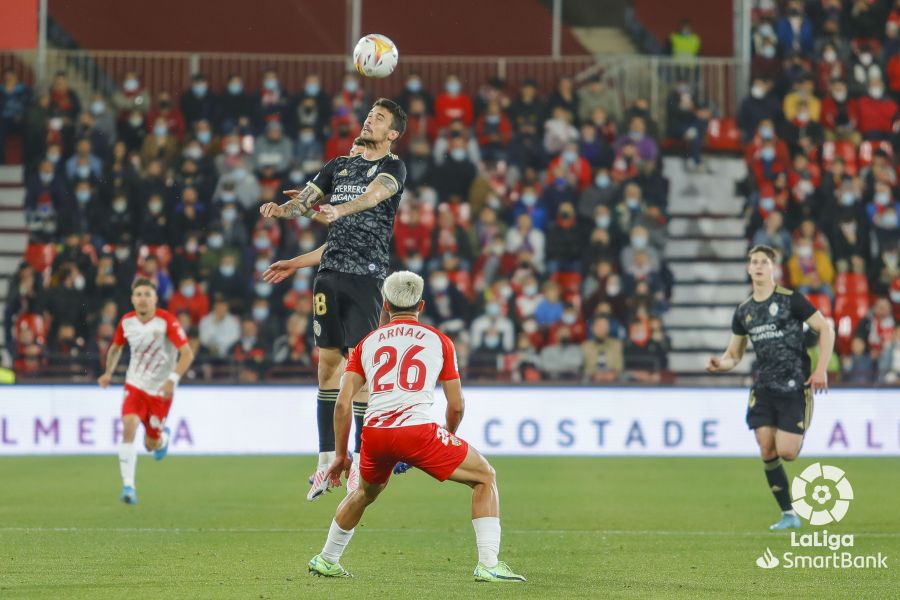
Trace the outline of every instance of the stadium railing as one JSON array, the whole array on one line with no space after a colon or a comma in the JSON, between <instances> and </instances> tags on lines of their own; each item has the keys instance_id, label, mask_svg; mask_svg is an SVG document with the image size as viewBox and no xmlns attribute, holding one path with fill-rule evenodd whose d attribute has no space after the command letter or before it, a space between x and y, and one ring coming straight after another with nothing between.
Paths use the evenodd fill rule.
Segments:
<instances>
[{"instance_id":1,"label":"stadium railing","mask_svg":"<svg viewBox=\"0 0 900 600\"><path fill-rule=\"evenodd\" d=\"M386 79L365 81L366 89L374 95L391 95L400 92L408 74L419 73L425 87L434 93L440 91L447 75L456 73L465 83L470 94L493 77L501 77L512 90L527 79L534 79L545 92L552 90L560 76L570 76L581 82L594 74L601 76L610 87L619 91L624 105L640 97L649 101L653 118L663 121L669 88L677 81L691 81L696 87L697 95L713 106L717 115L726 118L734 117L741 99L746 95L749 78L749 64L735 59L701 57L687 61L666 56L630 55L579 55L554 59L550 57L403 56L394 75ZM177 95L189 88L191 75L199 72L207 76L213 90L222 90L231 74L241 74L247 91L258 91L263 72L272 70L277 73L284 89L293 94L302 89L307 74L318 73L324 90L339 90L343 75L353 67L345 55L305 55L61 50L52 49L47 52L46 72L49 78L58 71L67 71L73 89L84 98L98 92L111 95L127 71L136 71L151 94L164 90ZM14 67L25 81L33 84L37 53L33 51L0 52L0 68Z\"/></svg>"}]
</instances>

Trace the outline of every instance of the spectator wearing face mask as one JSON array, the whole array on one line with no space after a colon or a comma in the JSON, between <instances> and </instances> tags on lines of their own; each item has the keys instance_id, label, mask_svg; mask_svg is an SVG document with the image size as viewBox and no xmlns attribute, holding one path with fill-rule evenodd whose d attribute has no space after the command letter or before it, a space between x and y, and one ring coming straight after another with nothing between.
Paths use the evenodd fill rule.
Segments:
<instances>
[{"instance_id":1,"label":"spectator wearing face mask","mask_svg":"<svg viewBox=\"0 0 900 600\"><path fill-rule=\"evenodd\" d=\"M515 330L513 322L506 314L506 307L503 302L497 299L486 302L480 315L473 320L470 332L470 340L473 348L485 347L490 350L502 352L510 352L514 349L515 339ZM486 335L491 339L485 340Z\"/></svg>"},{"instance_id":2,"label":"spectator wearing face mask","mask_svg":"<svg viewBox=\"0 0 900 600\"><path fill-rule=\"evenodd\" d=\"M211 274L208 284L208 293L214 297L220 294L229 300L233 309L241 309L243 301L248 295L247 277L238 269L235 257L231 254L224 254L221 259L217 270Z\"/></svg>"},{"instance_id":3,"label":"spectator wearing face mask","mask_svg":"<svg viewBox=\"0 0 900 600\"><path fill-rule=\"evenodd\" d=\"M259 204L261 193L259 181L251 168L251 160L238 159L233 162L232 169L220 177L213 195L215 202L237 202L243 210L255 211Z\"/></svg>"},{"instance_id":4,"label":"spectator wearing face mask","mask_svg":"<svg viewBox=\"0 0 900 600\"><path fill-rule=\"evenodd\" d=\"M885 75L880 64L878 63L871 47L868 43L862 43L858 46L858 50L853 59L849 71L849 86L851 95L856 96L863 96L867 94L871 85L875 82L883 82L885 79Z\"/></svg>"},{"instance_id":5,"label":"spectator wearing face mask","mask_svg":"<svg viewBox=\"0 0 900 600\"><path fill-rule=\"evenodd\" d=\"M425 314L436 327L443 327L464 325L469 312L467 300L454 284L450 280L446 272L438 269L430 274L425 292Z\"/></svg>"},{"instance_id":6,"label":"spectator wearing face mask","mask_svg":"<svg viewBox=\"0 0 900 600\"><path fill-rule=\"evenodd\" d=\"M814 35L813 24L805 14L802 0L789 0L787 7L786 14L775 23L775 30L781 52L785 54L792 52L799 52L805 55L812 55L814 48Z\"/></svg>"},{"instance_id":7,"label":"spectator wearing face mask","mask_svg":"<svg viewBox=\"0 0 900 600\"><path fill-rule=\"evenodd\" d=\"M834 269L830 259L826 252L814 249L813 245L810 240L802 238L795 241L792 254L787 264L788 271L792 287L796 287L803 294L810 289L814 282L813 274L815 273L819 281L829 286L834 282Z\"/></svg>"},{"instance_id":8,"label":"spectator wearing face mask","mask_svg":"<svg viewBox=\"0 0 900 600\"><path fill-rule=\"evenodd\" d=\"M148 134L152 135L154 127L158 120L161 119L165 121L168 130L180 143L184 138L187 128L183 114L173 103L170 93L166 91L161 91L157 96L156 103L156 107L147 113L146 120Z\"/></svg>"},{"instance_id":9,"label":"spectator wearing face mask","mask_svg":"<svg viewBox=\"0 0 900 600\"><path fill-rule=\"evenodd\" d=\"M103 135L107 142L108 147L112 147L115 144L117 136L116 123L116 116L113 109L104 95L97 93L92 99L88 109L93 120L95 129Z\"/></svg>"},{"instance_id":10,"label":"spectator wearing face mask","mask_svg":"<svg viewBox=\"0 0 900 600\"><path fill-rule=\"evenodd\" d=\"M206 246L205 250L200 257L200 270L206 280L209 276L217 271L224 255L231 255L234 260L235 269L241 268L241 257L240 252L245 246L239 246L227 243L221 228L213 224L206 237Z\"/></svg>"},{"instance_id":11,"label":"spectator wearing face mask","mask_svg":"<svg viewBox=\"0 0 900 600\"><path fill-rule=\"evenodd\" d=\"M117 240L120 234L127 233L133 237L137 234L136 225L137 220L133 209L126 194L118 193L112 199L107 209L104 210L104 217L101 223L101 230L100 235L105 241L110 242Z\"/></svg>"},{"instance_id":12,"label":"spectator wearing face mask","mask_svg":"<svg viewBox=\"0 0 900 600\"><path fill-rule=\"evenodd\" d=\"M878 79L869 83L867 95L862 96L857 100L858 112L858 128L866 140L885 140L890 138L894 121L897 115L897 105L894 100L884 95L884 83Z\"/></svg>"},{"instance_id":13,"label":"spectator wearing face mask","mask_svg":"<svg viewBox=\"0 0 900 600\"><path fill-rule=\"evenodd\" d=\"M327 162L339 156L343 156L347 154L348 148L352 147L354 139L356 138L357 132L351 128L351 123L349 119L340 119L333 131L331 136L327 140L325 144L323 160Z\"/></svg>"},{"instance_id":14,"label":"spectator wearing face mask","mask_svg":"<svg viewBox=\"0 0 900 600\"><path fill-rule=\"evenodd\" d=\"M434 111L438 128L443 129L447 127L454 121L459 120L468 128L472 125L474 117L474 110L471 98L462 91L462 84L458 76L451 74L446 78L443 92L435 98Z\"/></svg>"},{"instance_id":15,"label":"spectator wearing face mask","mask_svg":"<svg viewBox=\"0 0 900 600\"><path fill-rule=\"evenodd\" d=\"M253 99L245 88L244 81L241 75L235 73L229 77L223 93L217 97L215 105L215 114L212 122L216 125L216 132L225 135L232 133L236 130L242 128L248 130L253 118L254 112Z\"/></svg>"},{"instance_id":16,"label":"spectator wearing face mask","mask_svg":"<svg viewBox=\"0 0 900 600\"><path fill-rule=\"evenodd\" d=\"M203 269L201 261L203 254L207 251L206 247L201 246L200 242L202 235L199 231L189 231L185 235L181 244L174 248L172 257L168 266L170 273L174 281L181 281L186 278L190 277L204 282L209 273Z\"/></svg>"},{"instance_id":17,"label":"spectator wearing face mask","mask_svg":"<svg viewBox=\"0 0 900 600\"><path fill-rule=\"evenodd\" d=\"M154 160L160 160L167 166L173 166L178 156L179 144L176 136L170 132L165 118L159 116L154 123L152 131L144 140L141 150L141 157L143 164L147 164Z\"/></svg>"},{"instance_id":18,"label":"spectator wearing face mask","mask_svg":"<svg viewBox=\"0 0 900 600\"><path fill-rule=\"evenodd\" d=\"M474 163L470 160L466 145L466 141L462 135L455 135L448 140L446 158L432 170L427 181L429 185L435 189L439 197L446 198L452 195L458 195L464 198L468 197L473 182L477 175L477 169Z\"/></svg>"},{"instance_id":19,"label":"spectator wearing face mask","mask_svg":"<svg viewBox=\"0 0 900 600\"><path fill-rule=\"evenodd\" d=\"M586 382L595 383L610 383L615 381L621 376L624 366L622 342L611 335L609 319L599 316L592 321L589 339L582 343L581 347L584 363L584 377Z\"/></svg>"},{"instance_id":20,"label":"spectator wearing face mask","mask_svg":"<svg viewBox=\"0 0 900 600\"><path fill-rule=\"evenodd\" d=\"M44 320L50 324L48 339L55 339L58 329L64 324L70 324L76 328L76 332L80 334L86 331L89 299L86 276L73 264L66 264L53 273L48 291L45 307Z\"/></svg>"},{"instance_id":21,"label":"spectator wearing face mask","mask_svg":"<svg viewBox=\"0 0 900 600\"><path fill-rule=\"evenodd\" d=\"M427 112L431 113L434 103L434 99L430 92L424 88L421 77L418 73L412 72L407 77L403 91L396 97L396 101L409 114L415 100L421 100Z\"/></svg>"},{"instance_id":22,"label":"spectator wearing face mask","mask_svg":"<svg viewBox=\"0 0 900 600\"><path fill-rule=\"evenodd\" d=\"M212 122L216 115L216 96L210 91L208 81L202 73L195 73L192 77L191 86L182 96L180 102L181 111L188 127L192 127L197 121L202 120Z\"/></svg>"},{"instance_id":23,"label":"spectator wearing face mask","mask_svg":"<svg viewBox=\"0 0 900 600\"><path fill-rule=\"evenodd\" d=\"M364 122L372 104L370 97L360 85L360 77L354 72L345 74L341 89L335 96L335 101L339 100L338 104L344 107L348 110L354 124L360 124Z\"/></svg>"},{"instance_id":24,"label":"spectator wearing face mask","mask_svg":"<svg viewBox=\"0 0 900 600\"><path fill-rule=\"evenodd\" d=\"M112 99L112 105L119 116L119 120L122 121L129 119L133 113L137 113L142 116L146 115L151 107L150 97L148 93L145 89L137 73L133 71L128 71L122 81L121 86Z\"/></svg>"},{"instance_id":25,"label":"spectator wearing face mask","mask_svg":"<svg viewBox=\"0 0 900 600\"><path fill-rule=\"evenodd\" d=\"M577 143L571 142L565 145L561 153L548 164L547 184L552 184L561 171L570 176L577 182L577 191L581 192L590 185L591 177L591 167L587 160L579 155Z\"/></svg>"},{"instance_id":26,"label":"spectator wearing face mask","mask_svg":"<svg viewBox=\"0 0 900 600\"><path fill-rule=\"evenodd\" d=\"M198 326L200 322L209 312L209 298L193 277L187 276L182 279L179 283L178 288L172 295L169 301L168 308L170 312L177 313L181 311L185 311L189 314L192 326Z\"/></svg>"},{"instance_id":27,"label":"spectator wearing face mask","mask_svg":"<svg viewBox=\"0 0 900 600\"><path fill-rule=\"evenodd\" d=\"M274 120L286 122L288 115L288 100L286 92L282 87L276 72L271 70L265 72L262 77L261 86L256 98L256 128L261 131L267 123Z\"/></svg>"},{"instance_id":28,"label":"spectator wearing face mask","mask_svg":"<svg viewBox=\"0 0 900 600\"><path fill-rule=\"evenodd\" d=\"M872 202L867 205L866 210L879 242L882 247L893 245L900 237L900 206L894 198L890 184L883 182L878 182L875 186Z\"/></svg>"},{"instance_id":29,"label":"spectator wearing face mask","mask_svg":"<svg viewBox=\"0 0 900 600\"><path fill-rule=\"evenodd\" d=\"M608 169L602 167L596 170L591 184L581 192L578 201L577 208L577 212L579 216L585 219L594 219L596 208L601 205L610 206L613 204L619 193L619 188L613 182L610 176Z\"/></svg>"},{"instance_id":30,"label":"spectator wearing face mask","mask_svg":"<svg viewBox=\"0 0 900 600\"><path fill-rule=\"evenodd\" d=\"M661 258L658 250L650 244L649 233L645 227L640 226L636 226L631 229L630 238L630 244L623 249L620 256L620 263L625 271L630 270L636 263L635 254L639 251L646 253L647 263L652 271L659 271L661 264Z\"/></svg>"},{"instance_id":31,"label":"spectator wearing face mask","mask_svg":"<svg viewBox=\"0 0 900 600\"><path fill-rule=\"evenodd\" d=\"M869 312L858 324L854 335L865 343L866 351L877 360L884 347L891 343L896 327L890 302L888 298L878 297Z\"/></svg>"},{"instance_id":32,"label":"spectator wearing face mask","mask_svg":"<svg viewBox=\"0 0 900 600\"><path fill-rule=\"evenodd\" d=\"M255 324L257 329L259 341L268 354L271 350L275 341L281 334L283 330L281 319L271 309L271 302L269 298L260 297L256 297L253 301L250 308L249 316Z\"/></svg>"},{"instance_id":33,"label":"spectator wearing face mask","mask_svg":"<svg viewBox=\"0 0 900 600\"><path fill-rule=\"evenodd\" d=\"M582 269L582 259L586 242L587 244L588 231L584 223L577 217L574 207L571 203L566 202L561 205L554 223L548 228L547 237L547 273L565 272L570 273L580 273Z\"/></svg>"},{"instance_id":34,"label":"spectator wearing face mask","mask_svg":"<svg viewBox=\"0 0 900 600\"><path fill-rule=\"evenodd\" d=\"M164 201L161 195L157 194L153 194L148 199L138 230L138 239L140 244L157 245L164 245L170 243L170 236L171 222L166 210Z\"/></svg>"}]
</instances>

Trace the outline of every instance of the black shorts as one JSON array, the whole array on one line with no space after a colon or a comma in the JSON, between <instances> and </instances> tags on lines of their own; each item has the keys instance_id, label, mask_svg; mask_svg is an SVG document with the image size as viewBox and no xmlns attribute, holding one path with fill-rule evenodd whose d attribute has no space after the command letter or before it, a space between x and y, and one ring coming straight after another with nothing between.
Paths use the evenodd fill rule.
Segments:
<instances>
[{"instance_id":1,"label":"black shorts","mask_svg":"<svg viewBox=\"0 0 900 600\"><path fill-rule=\"evenodd\" d=\"M807 431L811 421L813 409L813 396L810 387L793 393L782 394L770 392L765 390L751 390L746 419L749 428L754 429L765 426L773 426L782 431L804 435Z\"/></svg>"},{"instance_id":2,"label":"black shorts","mask_svg":"<svg viewBox=\"0 0 900 600\"><path fill-rule=\"evenodd\" d=\"M316 346L321 347L330 347L339 348L344 352L356 346L365 336L378 327L383 303L381 289L383 282L373 277L329 271L319 271L316 276L313 286L313 329Z\"/></svg>"}]
</instances>

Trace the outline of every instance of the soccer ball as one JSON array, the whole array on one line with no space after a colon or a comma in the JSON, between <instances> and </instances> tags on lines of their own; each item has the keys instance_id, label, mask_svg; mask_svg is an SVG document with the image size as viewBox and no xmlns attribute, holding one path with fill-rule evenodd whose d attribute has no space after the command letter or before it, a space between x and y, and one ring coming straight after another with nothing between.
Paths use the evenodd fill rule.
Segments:
<instances>
[{"instance_id":1,"label":"soccer ball","mask_svg":"<svg viewBox=\"0 0 900 600\"><path fill-rule=\"evenodd\" d=\"M399 57L397 47L388 37L380 34L369 34L360 39L354 48L353 57L356 70L365 77L382 78L389 76L395 70Z\"/></svg>"}]
</instances>

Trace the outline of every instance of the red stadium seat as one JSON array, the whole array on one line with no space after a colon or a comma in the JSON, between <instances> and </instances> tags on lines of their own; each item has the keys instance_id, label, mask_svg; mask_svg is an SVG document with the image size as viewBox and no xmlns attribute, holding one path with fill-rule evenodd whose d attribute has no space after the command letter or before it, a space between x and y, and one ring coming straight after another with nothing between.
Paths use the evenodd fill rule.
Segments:
<instances>
[{"instance_id":1,"label":"red stadium seat","mask_svg":"<svg viewBox=\"0 0 900 600\"><path fill-rule=\"evenodd\" d=\"M829 171L835 159L839 158L843 160L845 167L845 171L851 176L856 175L859 169L857 158L857 151L856 147L852 142L846 141L826 141L822 147L822 171Z\"/></svg>"},{"instance_id":2,"label":"red stadium seat","mask_svg":"<svg viewBox=\"0 0 900 600\"><path fill-rule=\"evenodd\" d=\"M721 151L740 151L742 147L740 136L740 132L734 119L726 118L714 118L709 121L705 145L707 149Z\"/></svg>"},{"instance_id":3,"label":"red stadium seat","mask_svg":"<svg viewBox=\"0 0 900 600\"><path fill-rule=\"evenodd\" d=\"M824 317L831 317L833 313L831 300L828 296L822 293L817 293L813 294L807 294L808 300L821 312Z\"/></svg>"},{"instance_id":4,"label":"red stadium seat","mask_svg":"<svg viewBox=\"0 0 900 600\"><path fill-rule=\"evenodd\" d=\"M893 150L890 144L885 141L878 142L864 141L859 145L859 155L858 165L860 169L867 166L872 162L874 156L874 152L878 149L885 151L889 156L893 156Z\"/></svg>"},{"instance_id":5,"label":"red stadium seat","mask_svg":"<svg viewBox=\"0 0 900 600\"><path fill-rule=\"evenodd\" d=\"M552 275L551 279L557 283L564 294L577 293L580 291L582 283L582 277L580 273L574 272L557 272Z\"/></svg>"},{"instance_id":6,"label":"red stadium seat","mask_svg":"<svg viewBox=\"0 0 900 600\"><path fill-rule=\"evenodd\" d=\"M849 295L858 296L863 295L868 296L869 290L867 278L864 274L856 273L839 273L836 277L834 287L836 296L845 296Z\"/></svg>"}]
</instances>

